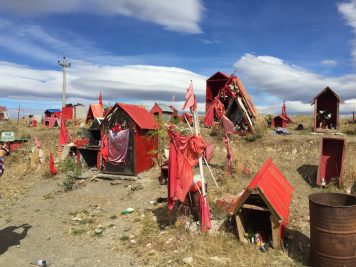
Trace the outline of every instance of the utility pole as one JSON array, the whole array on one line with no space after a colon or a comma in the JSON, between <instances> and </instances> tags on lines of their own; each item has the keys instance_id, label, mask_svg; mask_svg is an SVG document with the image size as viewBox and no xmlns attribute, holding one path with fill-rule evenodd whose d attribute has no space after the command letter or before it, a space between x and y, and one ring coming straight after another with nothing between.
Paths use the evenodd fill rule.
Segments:
<instances>
[{"instance_id":1,"label":"utility pole","mask_svg":"<svg viewBox=\"0 0 356 267\"><path fill-rule=\"evenodd\" d=\"M17 126L19 124L20 114L21 107L19 104L18 111L18 115L17 122Z\"/></svg>"},{"instance_id":2,"label":"utility pole","mask_svg":"<svg viewBox=\"0 0 356 267\"><path fill-rule=\"evenodd\" d=\"M67 68L71 66L71 63L67 63L66 57L63 57L62 63L59 59L58 61L58 65L60 65L63 69L63 81L62 98L62 107L64 107L66 103L66 72Z\"/></svg>"}]
</instances>

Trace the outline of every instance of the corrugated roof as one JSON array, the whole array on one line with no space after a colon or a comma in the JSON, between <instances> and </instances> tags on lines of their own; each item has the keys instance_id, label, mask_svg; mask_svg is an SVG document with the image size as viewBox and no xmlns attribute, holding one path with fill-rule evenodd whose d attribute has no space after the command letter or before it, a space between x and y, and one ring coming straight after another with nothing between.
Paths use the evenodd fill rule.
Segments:
<instances>
[{"instance_id":1,"label":"corrugated roof","mask_svg":"<svg viewBox=\"0 0 356 267\"><path fill-rule=\"evenodd\" d=\"M156 103L158 107L163 111L161 112L171 112L172 114L173 110L170 106L160 103Z\"/></svg>"},{"instance_id":2,"label":"corrugated roof","mask_svg":"<svg viewBox=\"0 0 356 267\"><path fill-rule=\"evenodd\" d=\"M269 203L266 203L279 218L283 223L288 224L289 214L289 209L292 199L294 189L283 175L273 163L270 157L261 168L247 187L243 194L239 199L239 201L234 209L234 212L241 207L246 199L246 195L249 194L253 190L259 190Z\"/></svg>"},{"instance_id":3,"label":"corrugated roof","mask_svg":"<svg viewBox=\"0 0 356 267\"><path fill-rule=\"evenodd\" d=\"M144 107L132 104L116 103L117 106L124 110L141 129L146 129L150 130L154 129L158 129L158 125L153 115L147 111ZM110 113L115 109L115 105L110 112L108 113Z\"/></svg>"},{"instance_id":4,"label":"corrugated roof","mask_svg":"<svg viewBox=\"0 0 356 267\"><path fill-rule=\"evenodd\" d=\"M54 113L61 112L61 110L59 109L48 109L44 112L47 113Z\"/></svg>"}]
</instances>

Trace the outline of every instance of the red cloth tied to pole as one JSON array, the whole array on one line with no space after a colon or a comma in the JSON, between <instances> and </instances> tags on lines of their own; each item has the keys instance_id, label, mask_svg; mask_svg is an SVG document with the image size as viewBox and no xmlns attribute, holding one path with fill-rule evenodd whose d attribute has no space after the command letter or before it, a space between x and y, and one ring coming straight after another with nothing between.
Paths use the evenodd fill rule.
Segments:
<instances>
[{"instance_id":1,"label":"red cloth tied to pole","mask_svg":"<svg viewBox=\"0 0 356 267\"><path fill-rule=\"evenodd\" d=\"M224 115L223 115L221 119L221 123L223 127L224 131L224 134L227 135L229 133L234 133L234 129L235 127L233 123L229 118Z\"/></svg>"},{"instance_id":2,"label":"red cloth tied to pole","mask_svg":"<svg viewBox=\"0 0 356 267\"><path fill-rule=\"evenodd\" d=\"M50 150L49 161L49 165L50 171L52 175L56 175L57 173L57 171L54 164L54 160L52 152Z\"/></svg>"},{"instance_id":3,"label":"red cloth tied to pole","mask_svg":"<svg viewBox=\"0 0 356 267\"><path fill-rule=\"evenodd\" d=\"M192 81L191 81L189 86L186 92L186 97L185 95L186 100L182 108L182 110L189 108L192 113L196 110L197 106L197 103L196 98L194 94L193 88L193 84Z\"/></svg>"},{"instance_id":4,"label":"red cloth tied to pole","mask_svg":"<svg viewBox=\"0 0 356 267\"><path fill-rule=\"evenodd\" d=\"M204 119L204 125L207 127L212 127L214 123L214 117L215 115L217 119L219 119L224 115L225 111L224 105L223 104L219 99L217 96L212 102L212 103L207 112Z\"/></svg>"},{"instance_id":5,"label":"red cloth tied to pole","mask_svg":"<svg viewBox=\"0 0 356 267\"><path fill-rule=\"evenodd\" d=\"M200 195L200 204L201 222L201 231L203 232L207 232L211 229L210 214L210 208L207 199L202 195Z\"/></svg>"},{"instance_id":6,"label":"red cloth tied to pole","mask_svg":"<svg viewBox=\"0 0 356 267\"><path fill-rule=\"evenodd\" d=\"M175 199L177 199L183 202L188 192L193 180L193 172L192 167L197 164L198 160L200 154L202 154L206 146L204 141L202 137L193 135L189 136L184 136L178 133L168 129L168 134L170 139L169 156L169 164L168 187L168 205L169 209L173 209Z\"/></svg>"},{"instance_id":7,"label":"red cloth tied to pole","mask_svg":"<svg viewBox=\"0 0 356 267\"><path fill-rule=\"evenodd\" d=\"M63 145L68 144L71 138L70 137L69 132L65 124L65 121L62 117L61 121L60 134L59 141L60 145Z\"/></svg>"}]
</instances>

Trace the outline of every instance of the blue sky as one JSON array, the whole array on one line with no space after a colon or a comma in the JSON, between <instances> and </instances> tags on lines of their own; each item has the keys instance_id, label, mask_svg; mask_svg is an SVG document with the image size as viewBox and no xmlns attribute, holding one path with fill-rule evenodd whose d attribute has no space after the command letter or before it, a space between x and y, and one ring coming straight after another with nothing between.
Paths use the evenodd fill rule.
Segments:
<instances>
[{"instance_id":1,"label":"blue sky","mask_svg":"<svg viewBox=\"0 0 356 267\"><path fill-rule=\"evenodd\" d=\"M174 94L177 108L181 107L185 91L191 78L202 110L204 106L205 80L217 71L230 73L235 69L247 88L260 112L278 112L285 97L290 113L311 112L310 102L314 95L329 85L347 102L342 108L343 113L351 112L356 102L356 0L337 1L325 0L312 0L288 1L284 0L216 1L184 0L176 1L154 0L91 0L64 0L55 2L47 0L0 0L0 105L7 105L12 114L20 103L24 114L41 112L47 108L58 108L61 104L62 75L57 62L65 54L73 65L68 71L67 102L81 102L86 104L95 101L101 90L106 103L124 101L152 106L155 101L170 103Z\"/></svg>"}]
</instances>

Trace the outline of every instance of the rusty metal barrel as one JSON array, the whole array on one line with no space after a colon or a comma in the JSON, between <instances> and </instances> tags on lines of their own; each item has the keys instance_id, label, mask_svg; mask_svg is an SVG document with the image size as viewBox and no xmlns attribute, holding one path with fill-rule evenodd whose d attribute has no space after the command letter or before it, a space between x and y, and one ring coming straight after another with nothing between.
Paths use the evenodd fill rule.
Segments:
<instances>
[{"instance_id":1,"label":"rusty metal barrel","mask_svg":"<svg viewBox=\"0 0 356 267\"><path fill-rule=\"evenodd\" d=\"M332 267L356 267L356 196L339 193L316 193L309 196L310 224L310 262L313 267L325 266Z\"/></svg>"}]
</instances>

